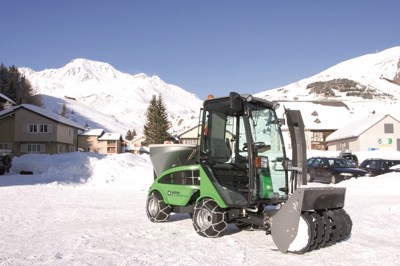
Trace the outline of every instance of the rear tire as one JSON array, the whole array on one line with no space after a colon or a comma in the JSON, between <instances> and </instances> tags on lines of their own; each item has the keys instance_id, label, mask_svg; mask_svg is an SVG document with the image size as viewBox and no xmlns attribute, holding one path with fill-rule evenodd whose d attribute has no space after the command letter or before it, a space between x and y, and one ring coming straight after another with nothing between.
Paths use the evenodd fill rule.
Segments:
<instances>
[{"instance_id":1,"label":"rear tire","mask_svg":"<svg viewBox=\"0 0 400 266\"><path fill-rule=\"evenodd\" d=\"M219 237L222 232L226 229L227 225L227 212L223 208L219 207L215 201L211 199L204 199L196 203L194 210L193 217L193 225L196 232L200 235L204 237Z\"/></svg>"},{"instance_id":2,"label":"rear tire","mask_svg":"<svg viewBox=\"0 0 400 266\"><path fill-rule=\"evenodd\" d=\"M171 206L166 204L163 199L161 194L157 191L153 191L148 197L146 203L146 213L150 221L155 222L165 222L169 217L172 210Z\"/></svg>"}]
</instances>

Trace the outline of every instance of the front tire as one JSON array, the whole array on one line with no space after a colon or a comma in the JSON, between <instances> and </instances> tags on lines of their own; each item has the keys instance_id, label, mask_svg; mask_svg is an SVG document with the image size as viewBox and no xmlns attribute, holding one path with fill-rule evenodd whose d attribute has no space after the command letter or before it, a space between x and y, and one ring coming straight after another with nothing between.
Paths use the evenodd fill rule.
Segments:
<instances>
[{"instance_id":1,"label":"front tire","mask_svg":"<svg viewBox=\"0 0 400 266\"><path fill-rule=\"evenodd\" d=\"M204 237L219 237L222 232L226 229L227 225L227 212L223 208L219 207L215 201L211 199L204 199L196 203L194 210L193 217L193 225L196 232L200 235Z\"/></svg>"},{"instance_id":2,"label":"front tire","mask_svg":"<svg viewBox=\"0 0 400 266\"><path fill-rule=\"evenodd\" d=\"M331 184L336 184L338 181L335 175L333 174L332 173L331 180Z\"/></svg>"},{"instance_id":3,"label":"front tire","mask_svg":"<svg viewBox=\"0 0 400 266\"><path fill-rule=\"evenodd\" d=\"M150 221L155 222L163 222L167 221L169 217L172 210L171 206L166 204L163 199L161 194L157 191L153 191L148 197L146 203L146 214Z\"/></svg>"},{"instance_id":4,"label":"front tire","mask_svg":"<svg viewBox=\"0 0 400 266\"><path fill-rule=\"evenodd\" d=\"M312 182L313 180L310 173L308 171L307 176L307 182Z\"/></svg>"}]
</instances>

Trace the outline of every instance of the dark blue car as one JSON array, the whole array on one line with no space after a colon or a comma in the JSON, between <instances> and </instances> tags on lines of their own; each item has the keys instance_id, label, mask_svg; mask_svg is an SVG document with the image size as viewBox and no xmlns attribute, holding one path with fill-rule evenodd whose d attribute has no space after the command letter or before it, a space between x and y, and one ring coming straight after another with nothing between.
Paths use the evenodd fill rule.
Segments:
<instances>
[{"instance_id":1,"label":"dark blue car","mask_svg":"<svg viewBox=\"0 0 400 266\"><path fill-rule=\"evenodd\" d=\"M353 164L355 163L342 158L332 157L312 157L307 160L307 182L313 182L330 183L335 184L342 181L355 177L355 178L366 175L367 171L358 168Z\"/></svg>"}]
</instances>

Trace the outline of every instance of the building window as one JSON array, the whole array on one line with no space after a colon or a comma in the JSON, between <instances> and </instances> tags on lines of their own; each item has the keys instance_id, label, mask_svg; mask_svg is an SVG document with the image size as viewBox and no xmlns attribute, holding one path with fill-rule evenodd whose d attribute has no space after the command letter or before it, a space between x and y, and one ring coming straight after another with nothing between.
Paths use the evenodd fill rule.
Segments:
<instances>
[{"instance_id":1,"label":"building window","mask_svg":"<svg viewBox=\"0 0 400 266\"><path fill-rule=\"evenodd\" d=\"M395 133L394 132L394 128L393 124L384 124L384 133L391 134Z\"/></svg>"},{"instance_id":2,"label":"building window","mask_svg":"<svg viewBox=\"0 0 400 266\"><path fill-rule=\"evenodd\" d=\"M0 150L11 150L11 144L7 143L0 143Z\"/></svg>"},{"instance_id":3,"label":"building window","mask_svg":"<svg viewBox=\"0 0 400 266\"><path fill-rule=\"evenodd\" d=\"M49 126L46 124L29 124L28 127L28 132L31 133L48 133L49 131Z\"/></svg>"},{"instance_id":4,"label":"building window","mask_svg":"<svg viewBox=\"0 0 400 266\"><path fill-rule=\"evenodd\" d=\"M116 148L114 147L107 147L107 153L116 153Z\"/></svg>"},{"instance_id":5,"label":"building window","mask_svg":"<svg viewBox=\"0 0 400 266\"><path fill-rule=\"evenodd\" d=\"M197 144L197 140L195 139L183 139L182 142L182 144Z\"/></svg>"},{"instance_id":6,"label":"building window","mask_svg":"<svg viewBox=\"0 0 400 266\"><path fill-rule=\"evenodd\" d=\"M64 145L58 145L58 153L64 153L65 152L65 148Z\"/></svg>"},{"instance_id":7,"label":"building window","mask_svg":"<svg viewBox=\"0 0 400 266\"><path fill-rule=\"evenodd\" d=\"M114 144L117 142L114 140L109 140L108 139L107 144Z\"/></svg>"},{"instance_id":8,"label":"building window","mask_svg":"<svg viewBox=\"0 0 400 266\"><path fill-rule=\"evenodd\" d=\"M39 126L39 132L43 133L48 132L48 125L44 124L37 125Z\"/></svg>"},{"instance_id":9,"label":"building window","mask_svg":"<svg viewBox=\"0 0 400 266\"><path fill-rule=\"evenodd\" d=\"M40 144L27 144L27 151L30 153L40 153L42 151L41 146Z\"/></svg>"},{"instance_id":10,"label":"building window","mask_svg":"<svg viewBox=\"0 0 400 266\"><path fill-rule=\"evenodd\" d=\"M33 124L30 124L29 127L29 132L32 133L36 133L37 131L37 125Z\"/></svg>"}]
</instances>

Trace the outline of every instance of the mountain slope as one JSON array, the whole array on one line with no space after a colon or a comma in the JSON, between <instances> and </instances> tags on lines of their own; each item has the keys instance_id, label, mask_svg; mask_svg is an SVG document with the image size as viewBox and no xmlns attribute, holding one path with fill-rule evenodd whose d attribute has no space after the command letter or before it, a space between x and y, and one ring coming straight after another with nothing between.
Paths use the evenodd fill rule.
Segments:
<instances>
[{"instance_id":1,"label":"mountain slope","mask_svg":"<svg viewBox=\"0 0 400 266\"><path fill-rule=\"evenodd\" d=\"M381 52L366 55L345 61L334 66L316 75L288 85L283 87L258 93L258 96L278 100L305 100L317 99L324 100L328 99L345 100L361 100L365 99L396 100L400 100L400 46L388 49Z\"/></svg>"},{"instance_id":2,"label":"mountain slope","mask_svg":"<svg viewBox=\"0 0 400 266\"><path fill-rule=\"evenodd\" d=\"M109 64L85 59L75 59L60 69L46 69L42 71L36 72L28 68L20 68L21 73L31 82L37 93L41 95L46 108L59 111L64 102L69 110L71 118L83 124L88 124L91 128L101 126L109 130L123 133L134 128L139 134L145 122L145 113L153 95L162 95L175 131L186 124L181 121L187 121L198 115L201 102L196 96L174 85L168 84L156 76L148 76L144 74L131 75L117 70ZM91 114L93 111L96 115Z\"/></svg>"},{"instance_id":3,"label":"mountain slope","mask_svg":"<svg viewBox=\"0 0 400 266\"><path fill-rule=\"evenodd\" d=\"M141 134L145 120L145 113L152 95L161 95L165 102L172 126L172 131L176 132L187 128L197 123L198 112L202 102L194 95L176 86L166 83L156 76L148 76L144 74L131 75L117 70L109 64L85 59L75 59L60 69L46 69L42 71L36 72L28 68L19 69L42 97L46 108L57 112L66 104L71 119L83 125L87 124L90 128L101 127L109 131L119 132L123 134L129 129L134 129ZM400 45L377 53L362 56L342 62L313 76L282 87L261 92L254 96L282 102L300 102L305 101L315 103L315 108L311 107L307 109L314 110L319 113L323 111L317 102L338 101L344 102L349 114L341 120L363 117L374 114L390 114L400 120ZM303 116L311 116L311 113L304 113ZM290 108L290 103L284 103L286 107Z\"/></svg>"}]
</instances>

